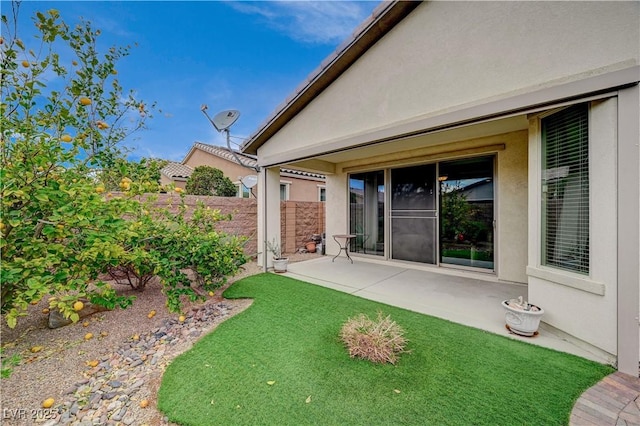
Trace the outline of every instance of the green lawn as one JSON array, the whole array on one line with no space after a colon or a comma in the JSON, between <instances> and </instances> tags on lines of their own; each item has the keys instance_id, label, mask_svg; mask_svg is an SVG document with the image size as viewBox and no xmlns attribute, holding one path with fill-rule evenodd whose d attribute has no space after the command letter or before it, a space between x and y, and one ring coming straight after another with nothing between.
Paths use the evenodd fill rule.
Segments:
<instances>
[{"instance_id":1,"label":"green lawn","mask_svg":"<svg viewBox=\"0 0 640 426\"><path fill-rule=\"evenodd\" d=\"M574 402L585 389L613 371L611 367L428 316L388 306L274 274L260 274L241 280L224 292L227 298L254 298L254 303L249 309L223 323L170 365L164 375L158 397L159 408L173 421L185 425L345 425L402 424L459 425L566 424ZM411 352L402 355L397 365L376 365L349 357L338 336L341 326L348 317L363 313L375 318L378 311L388 314L405 329Z\"/></svg>"}]
</instances>

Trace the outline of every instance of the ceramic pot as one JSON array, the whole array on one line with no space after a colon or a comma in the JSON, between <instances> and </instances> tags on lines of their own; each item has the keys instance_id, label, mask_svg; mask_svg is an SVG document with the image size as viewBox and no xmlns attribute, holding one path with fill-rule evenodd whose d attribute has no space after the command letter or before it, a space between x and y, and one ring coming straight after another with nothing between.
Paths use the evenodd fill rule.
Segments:
<instances>
[{"instance_id":1,"label":"ceramic pot","mask_svg":"<svg viewBox=\"0 0 640 426\"><path fill-rule=\"evenodd\" d=\"M504 300L501 305L506 309L505 316L506 323L508 327L513 333L529 337L534 336L538 329L540 321L545 311L535 305L529 305L539 310L527 310L517 309L509 306L508 300Z\"/></svg>"},{"instance_id":2,"label":"ceramic pot","mask_svg":"<svg viewBox=\"0 0 640 426\"><path fill-rule=\"evenodd\" d=\"M279 273L283 273L287 271L288 258L282 258L278 259L273 259L273 264L274 272Z\"/></svg>"}]
</instances>

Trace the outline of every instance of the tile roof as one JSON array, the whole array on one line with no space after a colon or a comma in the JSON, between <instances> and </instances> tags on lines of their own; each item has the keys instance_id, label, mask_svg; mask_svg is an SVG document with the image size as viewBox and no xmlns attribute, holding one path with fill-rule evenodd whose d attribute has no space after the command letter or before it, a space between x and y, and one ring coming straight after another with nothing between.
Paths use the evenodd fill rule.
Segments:
<instances>
[{"instance_id":1,"label":"tile roof","mask_svg":"<svg viewBox=\"0 0 640 426\"><path fill-rule=\"evenodd\" d=\"M179 163L175 162L171 162L161 169L161 173L171 178L177 177L188 178L194 170L192 168L186 165Z\"/></svg>"},{"instance_id":2,"label":"tile roof","mask_svg":"<svg viewBox=\"0 0 640 426\"><path fill-rule=\"evenodd\" d=\"M237 162L233 154L228 148L206 144L199 142L193 144L192 150L197 148L203 151L217 156L227 160L235 163ZM254 168L257 164L256 157L251 155L245 154L234 150L235 154L243 161L243 163Z\"/></svg>"}]
</instances>

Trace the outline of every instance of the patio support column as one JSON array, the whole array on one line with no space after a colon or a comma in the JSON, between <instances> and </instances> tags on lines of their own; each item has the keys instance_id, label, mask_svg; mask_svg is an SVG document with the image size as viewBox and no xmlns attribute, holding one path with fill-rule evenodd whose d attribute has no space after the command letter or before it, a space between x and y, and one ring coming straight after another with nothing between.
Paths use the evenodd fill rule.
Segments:
<instances>
[{"instance_id":1,"label":"patio support column","mask_svg":"<svg viewBox=\"0 0 640 426\"><path fill-rule=\"evenodd\" d=\"M327 205L332 207L325 211L326 229L326 245L325 250L327 255L335 255L339 253L339 247L331 235L349 233L348 217L349 213L349 192L347 175L345 173L337 172L338 173L326 175L326 183Z\"/></svg>"},{"instance_id":2,"label":"patio support column","mask_svg":"<svg viewBox=\"0 0 640 426\"><path fill-rule=\"evenodd\" d=\"M272 253L268 252L266 245L266 241L276 241L279 245L281 242L280 207L280 171L279 167L273 167L269 168L262 168L260 174L258 196L258 265L263 267L265 271L272 266Z\"/></svg>"},{"instance_id":3,"label":"patio support column","mask_svg":"<svg viewBox=\"0 0 640 426\"><path fill-rule=\"evenodd\" d=\"M637 377L639 372L640 350L639 320L640 300L640 171L640 90L639 85L619 91L618 102L617 187L617 242L618 310L617 317L618 371Z\"/></svg>"}]
</instances>

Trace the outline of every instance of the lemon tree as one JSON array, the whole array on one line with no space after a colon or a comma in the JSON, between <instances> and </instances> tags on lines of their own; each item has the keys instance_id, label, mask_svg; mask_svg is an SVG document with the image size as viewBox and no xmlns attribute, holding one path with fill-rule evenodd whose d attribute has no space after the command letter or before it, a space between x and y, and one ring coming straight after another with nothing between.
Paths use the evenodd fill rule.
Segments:
<instances>
[{"instance_id":1,"label":"lemon tree","mask_svg":"<svg viewBox=\"0 0 640 426\"><path fill-rule=\"evenodd\" d=\"M100 55L97 46L100 30L94 30L89 22L81 22L72 28L63 21L56 10L36 13L33 19L37 36L28 40L20 38L18 23L19 4L14 3L8 15L3 14L0 64L1 116L0 174L1 208L0 226L2 266L1 274L1 308L10 326L15 326L18 317L26 311L27 306L50 294L59 294L50 304L75 321L79 317L72 305L80 296L107 307L126 306L130 301L117 295L109 286L97 279L105 263L118 256L125 249L112 238L127 225L125 217L136 206L130 196L111 199L101 192L97 177L101 170L108 169L125 154L119 144L130 134L142 128L150 115L143 103L124 91L117 79L116 62L130 52L128 48L112 47Z\"/></svg>"},{"instance_id":2,"label":"lemon tree","mask_svg":"<svg viewBox=\"0 0 640 426\"><path fill-rule=\"evenodd\" d=\"M164 287L168 309L180 311L182 295L193 299L220 285L246 261L243 251L243 238L228 236L215 230L216 223L224 218L216 211L209 211L203 205L188 213L182 193L177 211L156 206L150 194L159 190L158 178L162 162L148 159L137 163L126 160L127 149L120 144L131 133L144 128L154 106L135 99L131 92L125 93L117 78L116 62L130 53L128 48L112 47L102 54L98 53L99 30L94 30L89 22L82 22L71 29L54 10L36 13L33 19L39 37L23 41L18 35L17 7L14 3L11 16L3 15L0 62L1 118L0 149L0 196L1 310L9 326L14 328L19 317L26 314L28 306L47 298L51 310L58 310L73 321L79 321L80 298L110 309L129 306L133 299L121 296L104 279L110 271L117 270L135 279L140 291L149 279L156 276ZM199 283L205 292L195 292L190 275Z\"/></svg>"}]
</instances>

